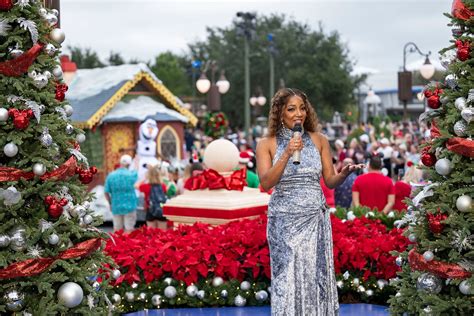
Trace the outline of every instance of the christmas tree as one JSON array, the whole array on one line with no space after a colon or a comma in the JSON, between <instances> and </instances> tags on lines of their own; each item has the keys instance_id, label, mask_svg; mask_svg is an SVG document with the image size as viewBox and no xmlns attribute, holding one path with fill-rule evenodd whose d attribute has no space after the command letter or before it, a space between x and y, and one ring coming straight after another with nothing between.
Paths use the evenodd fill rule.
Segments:
<instances>
[{"instance_id":1,"label":"christmas tree","mask_svg":"<svg viewBox=\"0 0 474 316\"><path fill-rule=\"evenodd\" d=\"M399 291L390 300L391 312L396 315L474 315L474 210L472 204L472 198L474 194L474 141L472 137L474 133L474 87L472 41L474 30L474 0L455 0L450 14L453 38L451 46L441 51L441 60L447 71L444 82L431 83L426 86L424 92L430 110L420 116L420 120L430 124L431 137L422 148L422 162L429 173L430 182L414 198L408 214L402 221L408 225L406 235L413 244L397 258L397 263L403 267L398 279L394 281Z\"/></svg>"},{"instance_id":2,"label":"christmas tree","mask_svg":"<svg viewBox=\"0 0 474 316\"><path fill-rule=\"evenodd\" d=\"M66 85L62 80L62 71L58 59L61 44L65 36L57 26L59 11L42 8L40 0L0 0L0 149L0 291L0 313L31 315L68 315L105 314L114 307L105 294L110 273L118 279L119 270L111 270L111 260L103 254L103 239L106 235L93 226L100 224L101 219L94 216L93 210L89 209L91 197L87 194L85 185L91 181L96 169L88 165L86 157L81 154L79 145L85 138L82 131L72 126L68 117L72 114L72 108L65 99Z\"/></svg>"}]
</instances>

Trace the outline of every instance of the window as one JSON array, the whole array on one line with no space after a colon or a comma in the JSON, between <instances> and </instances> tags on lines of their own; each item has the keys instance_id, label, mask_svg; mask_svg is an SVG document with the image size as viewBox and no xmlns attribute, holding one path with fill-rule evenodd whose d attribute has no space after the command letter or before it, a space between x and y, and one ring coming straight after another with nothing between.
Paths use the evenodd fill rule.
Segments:
<instances>
[{"instance_id":1,"label":"window","mask_svg":"<svg viewBox=\"0 0 474 316\"><path fill-rule=\"evenodd\" d=\"M158 150L161 155L166 159L170 160L176 158L180 159L180 154L178 148L179 148L178 144L179 144L178 136L176 132L173 128L169 126L165 126L159 136L159 143Z\"/></svg>"}]
</instances>

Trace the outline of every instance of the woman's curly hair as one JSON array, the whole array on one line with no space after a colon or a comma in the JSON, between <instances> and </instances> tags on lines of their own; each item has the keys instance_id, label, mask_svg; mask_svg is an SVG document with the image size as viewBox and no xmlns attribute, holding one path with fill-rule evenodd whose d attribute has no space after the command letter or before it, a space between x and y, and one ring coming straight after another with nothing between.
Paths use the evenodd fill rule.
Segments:
<instances>
[{"instance_id":1,"label":"woman's curly hair","mask_svg":"<svg viewBox=\"0 0 474 316\"><path fill-rule=\"evenodd\" d=\"M293 88L282 88L276 92L271 101L271 106L269 114L268 127L268 135L271 137L276 136L279 131L282 127L282 116L283 110L288 101L290 97L295 96L300 97L303 101L306 107L306 118L303 124L304 131L313 132L317 131L318 122L316 113L314 109L308 99L305 93L300 90Z\"/></svg>"}]
</instances>

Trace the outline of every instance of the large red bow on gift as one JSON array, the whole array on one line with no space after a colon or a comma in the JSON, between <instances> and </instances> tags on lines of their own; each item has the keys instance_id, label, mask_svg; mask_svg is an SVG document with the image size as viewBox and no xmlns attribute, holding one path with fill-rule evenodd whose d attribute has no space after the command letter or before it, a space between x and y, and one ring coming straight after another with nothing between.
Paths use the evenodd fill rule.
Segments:
<instances>
[{"instance_id":1,"label":"large red bow on gift","mask_svg":"<svg viewBox=\"0 0 474 316\"><path fill-rule=\"evenodd\" d=\"M199 174L188 179L185 183L185 189L192 190L204 189L208 188L211 190L218 189L237 190L242 191L244 186L246 186L246 168L234 171L229 177L225 177L220 174L216 171L212 169L208 169Z\"/></svg>"}]
</instances>

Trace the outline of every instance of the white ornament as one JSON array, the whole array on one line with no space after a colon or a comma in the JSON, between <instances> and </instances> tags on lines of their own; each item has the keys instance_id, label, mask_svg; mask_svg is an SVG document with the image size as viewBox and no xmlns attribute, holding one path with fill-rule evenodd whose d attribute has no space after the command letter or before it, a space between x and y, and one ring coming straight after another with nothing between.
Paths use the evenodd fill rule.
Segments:
<instances>
[{"instance_id":1,"label":"white ornament","mask_svg":"<svg viewBox=\"0 0 474 316\"><path fill-rule=\"evenodd\" d=\"M371 295L372 297L374 293L373 290L369 289L365 292L366 295L370 297Z\"/></svg>"},{"instance_id":2,"label":"white ornament","mask_svg":"<svg viewBox=\"0 0 474 316\"><path fill-rule=\"evenodd\" d=\"M45 18L50 27L52 27L56 25L58 21L58 19L56 15L52 14L47 14Z\"/></svg>"},{"instance_id":3,"label":"white ornament","mask_svg":"<svg viewBox=\"0 0 474 316\"><path fill-rule=\"evenodd\" d=\"M474 294L474 291L472 291L471 287L468 282L468 280L463 280L459 285L459 289L462 294L466 295L470 295Z\"/></svg>"},{"instance_id":4,"label":"white ornament","mask_svg":"<svg viewBox=\"0 0 474 316\"><path fill-rule=\"evenodd\" d=\"M173 280L173 279L169 277L168 277L164 279L164 282L169 285L171 285L171 284Z\"/></svg>"},{"instance_id":5,"label":"white ornament","mask_svg":"<svg viewBox=\"0 0 474 316\"><path fill-rule=\"evenodd\" d=\"M455 100L455 104L454 102L456 108L461 111L466 107L466 99L463 97L459 97Z\"/></svg>"},{"instance_id":6,"label":"white ornament","mask_svg":"<svg viewBox=\"0 0 474 316\"><path fill-rule=\"evenodd\" d=\"M57 28L54 28L50 33L50 38L57 43L60 44L65 40L65 34L61 29Z\"/></svg>"},{"instance_id":7,"label":"white ornament","mask_svg":"<svg viewBox=\"0 0 474 316\"><path fill-rule=\"evenodd\" d=\"M246 305L246 299L240 295L237 295L234 300L234 304L239 307L242 307Z\"/></svg>"},{"instance_id":8,"label":"white ornament","mask_svg":"<svg viewBox=\"0 0 474 316\"><path fill-rule=\"evenodd\" d=\"M379 279L378 281L377 279L377 285L380 290L382 290L388 283L387 281L383 279Z\"/></svg>"},{"instance_id":9,"label":"white ornament","mask_svg":"<svg viewBox=\"0 0 474 316\"><path fill-rule=\"evenodd\" d=\"M8 110L4 108L0 108L0 122L4 122L8 120L9 116Z\"/></svg>"},{"instance_id":10,"label":"white ornament","mask_svg":"<svg viewBox=\"0 0 474 316\"><path fill-rule=\"evenodd\" d=\"M464 120L468 123L472 123L470 122L474 121L474 107L466 107L461 111L461 115Z\"/></svg>"},{"instance_id":11,"label":"white ornament","mask_svg":"<svg viewBox=\"0 0 474 316\"><path fill-rule=\"evenodd\" d=\"M38 176L42 176L43 175L46 173L46 167L41 163L35 163L33 166L33 173Z\"/></svg>"},{"instance_id":12,"label":"white ornament","mask_svg":"<svg viewBox=\"0 0 474 316\"><path fill-rule=\"evenodd\" d=\"M83 219L84 224L88 225L92 223L93 221L93 217L90 215L88 214L84 216Z\"/></svg>"},{"instance_id":13,"label":"white ornament","mask_svg":"<svg viewBox=\"0 0 474 316\"><path fill-rule=\"evenodd\" d=\"M154 306L158 307L161 303L161 296L157 294L156 294L152 296L151 301Z\"/></svg>"},{"instance_id":14,"label":"white ornament","mask_svg":"<svg viewBox=\"0 0 474 316\"><path fill-rule=\"evenodd\" d=\"M359 286L360 282L359 278L354 278L353 281L352 280L354 286Z\"/></svg>"},{"instance_id":15,"label":"white ornament","mask_svg":"<svg viewBox=\"0 0 474 316\"><path fill-rule=\"evenodd\" d=\"M58 79L62 78L63 74L63 72L61 66L59 66L59 65L55 67L52 72L53 76L57 79Z\"/></svg>"},{"instance_id":16,"label":"white ornament","mask_svg":"<svg viewBox=\"0 0 474 316\"><path fill-rule=\"evenodd\" d=\"M425 251L423 255L423 258L427 261L432 261L434 259L434 255L433 252L428 250L429 251Z\"/></svg>"},{"instance_id":17,"label":"white ornament","mask_svg":"<svg viewBox=\"0 0 474 316\"><path fill-rule=\"evenodd\" d=\"M116 305L120 304L121 300L121 296L118 294L116 293L112 295L112 301L114 305Z\"/></svg>"},{"instance_id":18,"label":"white ornament","mask_svg":"<svg viewBox=\"0 0 474 316\"><path fill-rule=\"evenodd\" d=\"M390 211L387 216L389 218L394 218L395 217L395 213L392 211Z\"/></svg>"},{"instance_id":19,"label":"white ornament","mask_svg":"<svg viewBox=\"0 0 474 316\"><path fill-rule=\"evenodd\" d=\"M164 294L166 297L171 299L175 297L177 293L176 288L173 286L167 286L164 291Z\"/></svg>"},{"instance_id":20,"label":"white ornament","mask_svg":"<svg viewBox=\"0 0 474 316\"><path fill-rule=\"evenodd\" d=\"M348 212L347 213L347 220L352 221L355 219L356 219L356 217L353 212L354 211L350 211Z\"/></svg>"},{"instance_id":21,"label":"white ornament","mask_svg":"<svg viewBox=\"0 0 474 316\"><path fill-rule=\"evenodd\" d=\"M190 285L186 288L186 292L188 296L193 297L197 295L198 289L195 285Z\"/></svg>"},{"instance_id":22,"label":"white ornament","mask_svg":"<svg viewBox=\"0 0 474 316\"><path fill-rule=\"evenodd\" d=\"M239 151L237 147L231 141L224 139L218 139L211 142L206 148L204 154L204 163L207 167L215 170L218 172L229 172L233 170L238 166L239 160Z\"/></svg>"},{"instance_id":23,"label":"white ornament","mask_svg":"<svg viewBox=\"0 0 474 316\"><path fill-rule=\"evenodd\" d=\"M361 285L359 287L358 285L357 291L362 293L365 292L365 287Z\"/></svg>"},{"instance_id":24,"label":"white ornament","mask_svg":"<svg viewBox=\"0 0 474 316\"><path fill-rule=\"evenodd\" d=\"M144 301L145 301L146 297L146 293L142 292L141 292L138 297L139 300Z\"/></svg>"},{"instance_id":25,"label":"white ornament","mask_svg":"<svg viewBox=\"0 0 474 316\"><path fill-rule=\"evenodd\" d=\"M224 290L221 291L220 296L223 298L227 298L228 296L228 291L224 289Z\"/></svg>"},{"instance_id":26,"label":"white ornament","mask_svg":"<svg viewBox=\"0 0 474 316\"><path fill-rule=\"evenodd\" d=\"M346 281L348 279L350 275L348 271L346 271L343 275L343 277Z\"/></svg>"},{"instance_id":27,"label":"white ornament","mask_svg":"<svg viewBox=\"0 0 474 316\"><path fill-rule=\"evenodd\" d=\"M458 197L456 201L456 207L459 211L463 212L467 212L472 210L472 198L468 195L462 195Z\"/></svg>"},{"instance_id":28,"label":"white ornament","mask_svg":"<svg viewBox=\"0 0 474 316\"><path fill-rule=\"evenodd\" d=\"M451 172L453 167L452 164L450 160L446 158L441 158L443 159L438 160L435 165L435 169L438 174L445 176L449 175Z\"/></svg>"},{"instance_id":29,"label":"white ornament","mask_svg":"<svg viewBox=\"0 0 474 316\"><path fill-rule=\"evenodd\" d=\"M48 243L52 245L54 245L58 244L59 240L60 240L58 235L56 234L51 234L48 238Z\"/></svg>"},{"instance_id":30,"label":"white ornament","mask_svg":"<svg viewBox=\"0 0 474 316\"><path fill-rule=\"evenodd\" d=\"M220 277L214 277L212 281L212 285L215 287L217 287L223 284L224 282L224 280Z\"/></svg>"},{"instance_id":31,"label":"white ornament","mask_svg":"<svg viewBox=\"0 0 474 316\"><path fill-rule=\"evenodd\" d=\"M77 134L76 136L76 140L80 143L82 143L86 140L86 136L83 134Z\"/></svg>"},{"instance_id":32,"label":"white ornament","mask_svg":"<svg viewBox=\"0 0 474 316\"><path fill-rule=\"evenodd\" d=\"M337 209L333 207L331 207L330 209L329 207L329 212L333 214L334 213L338 210Z\"/></svg>"},{"instance_id":33,"label":"white ornament","mask_svg":"<svg viewBox=\"0 0 474 316\"><path fill-rule=\"evenodd\" d=\"M64 104L64 108L63 106L65 112L68 117L70 117L73 113L73 107L71 105L67 104L65 106Z\"/></svg>"},{"instance_id":34,"label":"white ornament","mask_svg":"<svg viewBox=\"0 0 474 316\"><path fill-rule=\"evenodd\" d=\"M204 299L205 295L205 291L203 290L199 290L197 293L198 300L199 299L201 300Z\"/></svg>"},{"instance_id":35,"label":"white ornament","mask_svg":"<svg viewBox=\"0 0 474 316\"><path fill-rule=\"evenodd\" d=\"M344 284L342 280L338 280L336 283L337 287L341 289L343 288Z\"/></svg>"},{"instance_id":36,"label":"white ornament","mask_svg":"<svg viewBox=\"0 0 474 316\"><path fill-rule=\"evenodd\" d=\"M67 282L60 286L57 295L59 303L69 308L72 308L82 303L83 297L83 291L81 287L77 283L71 282Z\"/></svg>"},{"instance_id":37,"label":"white ornament","mask_svg":"<svg viewBox=\"0 0 474 316\"><path fill-rule=\"evenodd\" d=\"M6 156L10 157L14 157L18 152L18 148L16 144L12 143L9 143L5 145L3 150Z\"/></svg>"},{"instance_id":38,"label":"white ornament","mask_svg":"<svg viewBox=\"0 0 474 316\"><path fill-rule=\"evenodd\" d=\"M255 299L260 302L262 302L268 299L268 294L265 290L261 290L255 293Z\"/></svg>"},{"instance_id":39,"label":"white ornament","mask_svg":"<svg viewBox=\"0 0 474 316\"><path fill-rule=\"evenodd\" d=\"M115 268L112 272L112 278L116 280L121 276L121 274L120 270L116 269Z\"/></svg>"},{"instance_id":40,"label":"white ornament","mask_svg":"<svg viewBox=\"0 0 474 316\"><path fill-rule=\"evenodd\" d=\"M240 285L240 289L244 291L246 291L250 289L251 285L248 281L243 281Z\"/></svg>"},{"instance_id":41,"label":"white ornament","mask_svg":"<svg viewBox=\"0 0 474 316\"><path fill-rule=\"evenodd\" d=\"M132 303L130 302L134 302L135 298L135 296L133 292L127 292L126 291L125 296L126 301Z\"/></svg>"},{"instance_id":42,"label":"white ornament","mask_svg":"<svg viewBox=\"0 0 474 316\"><path fill-rule=\"evenodd\" d=\"M55 46L53 44L49 43L45 45L44 49L45 53L49 55L49 56L53 56L56 52L57 50Z\"/></svg>"}]
</instances>

